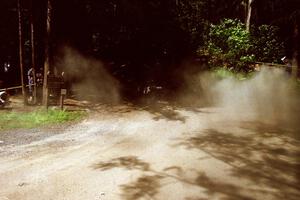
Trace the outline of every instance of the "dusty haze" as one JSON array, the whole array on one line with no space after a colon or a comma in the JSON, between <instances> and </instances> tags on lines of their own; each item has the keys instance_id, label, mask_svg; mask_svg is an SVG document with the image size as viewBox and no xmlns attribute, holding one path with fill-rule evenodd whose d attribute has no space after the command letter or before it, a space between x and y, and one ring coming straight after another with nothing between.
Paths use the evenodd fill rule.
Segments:
<instances>
[{"instance_id":1,"label":"dusty haze","mask_svg":"<svg viewBox=\"0 0 300 200\"><path fill-rule=\"evenodd\" d=\"M62 58L57 64L57 68L62 70L65 74L65 79L68 81L72 81L72 89L77 97L87 100L89 100L106 103L111 103L115 104L118 103L120 98L119 93L119 86L117 80L108 73L104 66L100 61L90 58L85 57L75 50L65 46L62 50Z\"/></svg>"},{"instance_id":2,"label":"dusty haze","mask_svg":"<svg viewBox=\"0 0 300 200\"><path fill-rule=\"evenodd\" d=\"M182 93L176 98L188 105L203 106L201 107L214 106L221 107L225 109L229 117L234 118L249 117L262 122L279 124L285 126L290 126L299 128L300 110L299 111L300 100L299 89L296 88L295 84L284 70L280 69L263 67L261 71L256 73L252 78L241 81L232 77L220 79L209 72L194 75L186 75L187 84ZM107 72L101 62L94 59L84 57L74 49L65 47L63 50L63 59L58 63L58 67L65 72L67 80L72 80L72 88L77 96L90 100L107 103L118 103L120 99L119 90L119 85L116 79Z\"/></svg>"},{"instance_id":3,"label":"dusty haze","mask_svg":"<svg viewBox=\"0 0 300 200\"><path fill-rule=\"evenodd\" d=\"M215 106L224 108L228 114L229 117L236 118L247 116L263 122L280 124L286 126L291 126L299 128L300 114L299 106L300 104L300 98L299 91L295 83L287 73L281 69L263 67L261 71L256 73L252 78L241 81L232 77L220 79L216 78L213 74L208 72L186 77L188 84L189 91L192 91L192 95L185 92L180 98L189 103L197 103L202 106Z\"/></svg>"}]
</instances>

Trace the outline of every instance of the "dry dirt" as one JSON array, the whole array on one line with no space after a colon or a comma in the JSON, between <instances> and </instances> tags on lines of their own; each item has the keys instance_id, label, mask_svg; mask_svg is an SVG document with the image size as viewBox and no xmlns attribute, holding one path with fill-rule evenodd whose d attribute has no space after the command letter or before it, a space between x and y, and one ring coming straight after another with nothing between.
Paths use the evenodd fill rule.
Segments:
<instances>
[{"instance_id":1,"label":"dry dirt","mask_svg":"<svg viewBox=\"0 0 300 200\"><path fill-rule=\"evenodd\" d=\"M189 200L217 199L228 200L250 199L279 200L285 199L296 200L300 199L299 141L296 137L297 130L285 127L280 127L276 124L258 122L250 115L232 116L220 108L181 108L164 105L154 108L134 108L130 106L122 106L106 107L102 105L86 119L76 124L57 127L11 131L0 134L0 192L0 200L112 200L117 199L134 200L138 199Z\"/></svg>"}]
</instances>

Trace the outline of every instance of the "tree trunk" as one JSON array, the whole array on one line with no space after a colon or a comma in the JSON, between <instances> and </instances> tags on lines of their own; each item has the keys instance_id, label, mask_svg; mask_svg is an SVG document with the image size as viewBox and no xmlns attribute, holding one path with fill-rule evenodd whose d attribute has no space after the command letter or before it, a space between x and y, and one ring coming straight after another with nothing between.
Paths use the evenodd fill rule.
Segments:
<instances>
[{"instance_id":1,"label":"tree trunk","mask_svg":"<svg viewBox=\"0 0 300 200\"><path fill-rule=\"evenodd\" d=\"M36 74L35 57L35 47L34 32L34 28L33 7L33 0L30 1L31 11L30 21L31 25L31 57L32 61L33 75L33 84L34 82L33 91L33 103L36 104L37 93L37 89Z\"/></svg>"},{"instance_id":2,"label":"tree trunk","mask_svg":"<svg viewBox=\"0 0 300 200\"><path fill-rule=\"evenodd\" d=\"M22 14L20 0L17 1L18 17L18 23L19 41L19 60L20 70L20 74L22 89L23 100L25 105L27 104L27 100L25 88L24 79L23 61L23 55L22 32Z\"/></svg>"},{"instance_id":3,"label":"tree trunk","mask_svg":"<svg viewBox=\"0 0 300 200\"><path fill-rule=\"evenodd\" d=\"M248 0L248 7L247 12L246 25L246 29L249 33L250 29L251 18L252 10L252 4L254 0Z\"/></svg>"},{"instance_id":4,"label":"tree trunk","mask_svg":"<svg viewBox=\"0 0 300 200\"><path fill-rule=\"evenodd\" d=\"M299 55L298 56L299 51L298 53L299 47L299 26L298 28L297 22L295 22L294 33L294 49L292 65L292 76L295 78L299 77L298 76L298 72L299 68L298 63L299 65L298 61L298 57Z\"/></svg>"},{"instance_id":5,"label":"tree trunk","mask_svg":"<svg viewBox=\"0 0 300 200\"><path fill-rule=\"evenodd\" d=\"M46 107L48 103L48 79L47 79L49 71L50 71L50 48L49 43L51 31L51 19L52 9L51 0L48 0L47 3L47 25L46 29L47 29L46 35L45 46L45 55L44 68L44 72L43 91L43 103Z\"/></svg>"}]
</instances>

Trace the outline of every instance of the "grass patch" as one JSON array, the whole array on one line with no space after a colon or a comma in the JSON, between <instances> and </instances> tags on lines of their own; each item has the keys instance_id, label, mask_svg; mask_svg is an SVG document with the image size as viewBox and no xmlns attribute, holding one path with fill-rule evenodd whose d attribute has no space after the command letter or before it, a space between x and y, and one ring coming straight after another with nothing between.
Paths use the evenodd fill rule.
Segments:
<instances>
[{"instance_id":1,"label":"grass patch","mask_svg":"<svg viewBox=\"0 0 300 200\"><path fill-rule=\"evenodd\" d=\"M221 68L217 68L213 69L213 73L216 77L221 79L225 78L229 78L230 77L234 78L238 80L243 80L251 78L253 76L254 72L244 73L240 72L236 72L236 71L225 68L219 67Z\"/></svg>"},{"instance_id":2,"label":"grass patch","mask_svg":"<svg viewBox=\"0 0 300 200\"><path fill-rule=\"evenodd\" d=\"M0 112L0 130L14 129L19 128L33 128L50 124L56 124L63 123L69 121L78 120L82 118L85 114L84 112L72 112L57 110L47 110L49 111L41 110L36 110L38 111L26 112L17 112L11 111L13 112L6 111Z\"/></svg>"}]
</instances>

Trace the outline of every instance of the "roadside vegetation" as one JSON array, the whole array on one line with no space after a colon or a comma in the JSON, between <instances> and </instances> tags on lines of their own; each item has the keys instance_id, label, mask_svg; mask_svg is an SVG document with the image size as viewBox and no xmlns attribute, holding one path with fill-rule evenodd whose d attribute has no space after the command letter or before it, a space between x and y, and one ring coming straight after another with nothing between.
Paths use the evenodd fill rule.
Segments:
<instances>
[{"instance_id":1,"label":"roadside vegetation","mask_svg":"<svg viewBox=\"0 0 300 200\"><path fill-rule=\"evenodd\" d=\"M32 128L39 127L52 124L58 124L70 121L78 120L82 119L85 115L85 113L83 112L75 111L73 112L57 110L47 110L49 111L41 110L35 110L37 111L26 112L6 111L0 112L0 131L3 130L13 129L24 128Z\"/></svg>"},{"instance_id":2,"label":"roadside vegetation","mask_svg":"<svg viewBox=\"0 0 300 200\"><path fill-rule=\"evenodd\" d=\"M254 0L234 0L230 1L220 0L167 0L163 1L155 0L149 0L143 3L139 1L118 1L114 0L100 1L92 0L70 1L65 0L57 1L52 0L42 1L35 0L27 1L1 0L0 22L0 66L6 66L0 68L0 89L16 86L20 83L20 67L23 66L24 75L33 66L40 77L46 71L64 73L64 80L68 90L72 89L75 95L110 103L112 99L119 99L118 91L120 90L120 98L135 101L139 98L143 99L148 88L161 88L165 96L171 96L178 91L182 90L187 73L194 73L223 68L241 76L239 73L252 73L257 65L267 65L285 68L295 66L296 61L300 64L299 41L300 13L299 0L266 0L262 1ZM291 75L300 77L297 67L293 67ZM67 18L65 10L70 10ZM75 94L82 90L85 94ZM45 81L43 88L48 88ZM23 52L22 57L16 53ZM20 13L19 20L15 17ZM45 55L39 52L49 52ZM28 83L28 77L24 81ZM11 21L5 19L16 19ZM19 37L14 33L19 33Z\"/></svg>"},{"instance_id":3,"label":"roadside vegetation","mask_svg":"<svg viewBox=\"0 0 300 200\"><path fill-rule=\"evenodd\" d=\"M208 38L204 46L201 47L198 51L199 56L206 56L208 59L208 64L210 68L221 67L229 69L236 72L249 72L253 71L253 63L257 61L261 62L276 63L280 63L280 59L285 55L283 42L280 42L278 35L278 27L267 25L262 25L258 27L252 26L251 33L246 30L245 25L240 21L236 19L223 19L220 24L211 24L209 29Z\"/></svg>"},{"instance_id":4,"label":"roadside vegetation","mask_svg":"<svg viewBox=\"0 0 300 200\"><path fill-rule=\"evenodd\" d=\"M248 72L239 72L235 71L232 69L230 69L222 67L220 67L212 69L212 71L215 77L219 79L227 78L232 77L238 80L243 80L251 78L255 73L254 71Z\"/></svg>"}]
</instances>

